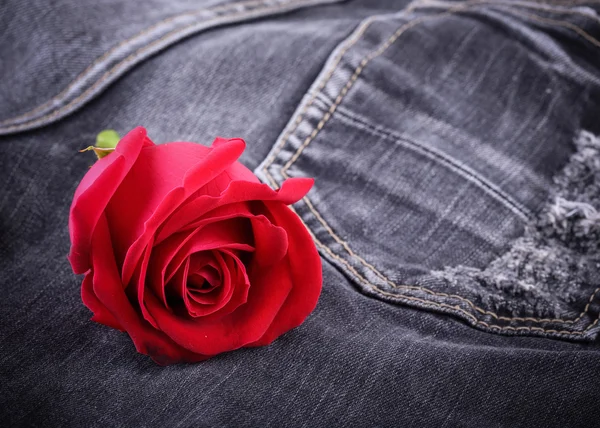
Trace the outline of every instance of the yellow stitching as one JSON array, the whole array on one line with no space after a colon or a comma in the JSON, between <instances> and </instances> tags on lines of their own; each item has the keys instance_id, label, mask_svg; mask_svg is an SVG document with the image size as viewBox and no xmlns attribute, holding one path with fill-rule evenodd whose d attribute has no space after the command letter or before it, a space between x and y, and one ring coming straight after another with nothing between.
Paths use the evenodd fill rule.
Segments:
<instances>
[{"instance_id":1,"label":"yellow stitching","mask_svg":"<svg viewBox=\"0 0 600 428\"><path fill-rule=\"evenodd\" d=\"M302 145L282 169L281 173L285 178L289 178L287 171L292 164L296 161L302 152L311 142L329 119L348 91L353 85L368 62L374 58L380 55L396 41L402 33L429 17L430 16L420 19L416 19L400 27L388 41L378 49L363 59L355 71L352 77L344 87L330 108L310 135L305 140ZM483 314L487 314L499 320L543 322L550 322L571 324L576 322L584 316L586 312L584 312L574 320L555 319L542 318L502 317L492 312L480 308L469 300L459 296L449 295L445 293L436 293L431 290L420 287L415 288L434 295L448 297L452 296L466 302L474 309ZM378 271L375 267L359 256L354 253L345 242L340 239L317 212L312 204L308 202L307 205L331 236L346 249L350 255L356 258L364 265L369 268L378 276L389 284L396 288L402 287L407 288L415 286L398 286ZM435 17L439 17L452 14L462 8L456 8L455 10L435 15ZM306 203L310 199L304 198Z\"/></svg>"},{"instance_id":2,"label":"yellow stitching","mask_svg":"<svg viewBox=\"0 0 600 428\"><path fill-rule=\"evenodd\" d=\"M481 5L488 5L492 7L496 5L511 7L512 6L538 10L556 14L562 14L577 15L600 22L600 18L596 16L585 13L579 10L567 9L557 9L554 4L548 3L533 4L520 1L512 1L508 2L500 0L476 0L472 1L465 1L460 4L476 6ZM443 5L435 1L431 2L423 1L425 2L418 3L413 6L414 9L427 8L443 8Z\"/></svg>"},{"instance_id":3,"label":"yellow stitching","mask_svg":"<svg viewBox=\"0 0 600 428\"><path fill-rule=\"evenodd\" d=\"M572 320L567 320L555 318L508 317L500 316L493 312L485 310L475 305L469 300L458 295L435 292L428 289L416 286L398 285L394 283L382 274L370 263L365 261L362 264L368 267L381 279L394 288L420 290L433 295L455 298L463 301L477 311L483 314L489 315L499 320L514 321L552 322L571 324L576 322L584 316L587 312L592 301L596 294L600 291L600 287L597 288L591 296L583 312L576 318ZM305 202L320 222L334 239L341 245L342 245L351 256L360 259L360 256L354 253L347 243L341 240L335 233L316 209L308 197ZM383 130L377 132L382 136L395 141L395 136Z\"/></svg>"},{"instance_id":4,"label":"yellow stitching","mask_svg":"<svg viewBox=\"0 0 600 428\"><path fill-rule=\"evenodd\" d=\"M570 29L574 31L596 46L600 47L600 41L599 41L577 25L567 21L560 20L556 20L549 18L542 17L536 14L528 13L510 6L515 6L544 11L552 13L578 15L594 20L600 23L600 18L586 14L580 11L567 9L561 10L552 9L541 7L537 5L527 5L526 3L516 2L489 1L481 0L482 1L466 2L462 4L469 4L473 6L488 5L492 8L497 7L508 13L525 16L535 21Z\"/></svg>"},{"instance_id":5,"label":"yellow stitching","mask_svg":"<svg viewBox=\"0 0 600 428\"><path fill-rule=\"evenodd\" d=\"M571 29L594 45L600 48L600 42L595 38L585 31L578 26L567 21L557 20L541 17L535 14L532 14L521 11L517 12L516 10L508 8L504 4L494 5L494 6L498 7L508 13L524 15L530 19L551 25L555 25Z\"/></svg>"},{"instance_id":6,"label":"yellow stitching","mask_svg":"<svg viewBox=\"0 0 600 428\"><path fill-rule=\"evenodd\" d=\"M274 161L285 145L291 135L297 128L301 122L306 111L311 106L319 92L323 89L330 79L340 62L343 56L360 38L371 24L376 20L377 16L372 16L365 20L358 31L353 34L352 37L343 49L339 52L330 69L321 82L312 94L305 107L298 115L296 119L292 125L281 138L280 143L276 146L274 151L268 157L262 169L263 172L267 173L267 169ZM268 179L274 188L278 188L280 186L274 181L272 176L268 174ZM412 4L405 8L406 12L412 11L417 5L416 4Z\"/></svg>"},{"instance_id":7,"label":"yellow stitching","mask_svg":"<svg viewBox=\"0 0 600 428\"><path fill-rule=\"evenodd\" d=\"M347 83L338 96L326 115L322 118L317 127L304 141L291 158L284 166L281 171L282 175L287 177L287 171L291 166L299 157L312 140L332 115L343 98L362 72L363 68L374 58L382 54L386 50L407 30L429 18L446 16L454 14L467 9L481 5L489 5L494 6L494 3L481 2L466 2L457 7L448 9L447 12L439 14L426 16L412 20L400 27L384 45L364 58L356 69L351 79ZM509 9L508 12L519 14L530 17L531 19L572 29L592 43L600 47L600 42L579 27L567 21L560 21L541 17L518 10ZM274 158L284 146L287 139L283 138L283 144L280 144L272 156L273 160L267 162L263 170L273 162ZM302 120L302 115L298 115L294 128L286 134L288 138ZM314 99L315 94L307 106L308 108ZM498 3L499 8L508 5ZM577 11L571 11L571 13L581 13ZM546 10L538 6L537 8L541 10ZM534 4L529 8L536 8ZM331 74L327 75L330 79ZM412 8L418 7L413 5ZM306 113L306 108L303 113Z\"/></svg>"},{"instance_id":8,"label":"yellow stitching","mask_svg":"<svg viewBox=\"0 0 600 428\"><path fill-rule=\"evenodd\" d=\"M371 269L372 272L393 288L414 290L437 296L459 299L467 304L473 309L485 315L488 315L498 320L515 321L549 322L570 324L575 323L584 316L597 292L600 291L600 287L597 288L586 306L584 311L575 319L571 320L567 320L555 318L510 317L500 316L495 313L476 306L473 302L459 295L436 292L420 286L399 285L393 282L377 270L377 268L356 254L345 241L338 237L316 209L310 200L307 197L304 201L315 216L333 238L337 242L353 257L358 259L362 259L362 264Z\"/></svg>"},{"instance_id":9,"label":"yellow stitching","mask_svg":"<svg viewBox=\"0 0 600 428\"><path fill-rule=\"evenodd\" d=\"M22 119L27 119L45 108L68 92L94 67L123 46L131 41L144 35L165 24L185 16L189 16L197 14L202 11L209 11L214 12L240 6L246 7L264 3L264 0L253 0L216 6L212 8L202 9L187 12L167 18L149 27L129 38L122 41L95 60L81 73L62 91L43 104L21 115L0 121L0 126L12 122ZM468 5L488 4L493 6L495 4L506 6L514 5L532 9L545 10L551 10L536 5L532 5L520 2L509 3L480 0L475 2L463 2L462 5ZM599 46L598 41L576 25L569 23L562 24L557 23L557 25L569 27L593 43ZM577 14L600 22L600 18L595 17L576 10L553 10L558 13L571 14ZM427 2L411 4L406 10L412 10L416 8L428 6ZM284 139L285 142L295 129L295 126ZM342 55L355 43L352 43L340 54ZM552 3L540 3L542 4L552 6ZM298 120L297 126L302 119L299 115ZM585 2L581 4L590 3L597 3L591 1ZM431 4L432 8L437 6L435 4ZM18 126L23 126L28 124L23 123ZM189 26L185 26L180 29L184 29ZM322 90L322 87L316 90L318 91ZM210 22L215 19L205 21ZM327 78L322 82L327 82Z\"/></svg>"},{"instance_id":10,"label":"yellow stitching","mask_svg":"<svg viewBox=\"0 0 600 428\"><path fill-rule=\"evenodd\" d=\"M317 240L320 247L342 263L354 273L360 280L378 293L390 297L411 300L434 306L434 307L447 308L461 312L475 323L483 325L488 328L493 329L513 331L538 331L548 333L553 333L571 335L582 335L597 324L600 317L594 323L589 325L585 330L572 332L573 331L563 330L547 329L536 327L523 327L501 326L487 323L478 319L460 307L418 298L417 297L391 293L382 290L367 280L355 270L343 259L331 252L328 247Z\"/></svg>"},{"instance_id":11,"label":"yellow stitching","mask_svg":"<svg viewBox=\"0 0 600 428\"><path fill-rule=\"evenodd\" d=\"M504 3L508 5L513 5L536 9L545 9L542 7L546 5L546 9L557 11L556 7L565 7L592 4L600 4L600 0L560 0L546 1L532 0L531 2L523 1L515 1L489 0L475 0L471 1L463 1L459 4L467 4L486 3L490 4L497 3ZM414 9L423 6L437 6L443 8L448 5L449 2L445 0L424 0L420 1L416 1L410 5ZM574 13L578 13L576 10Z\"/></svg>"},{"instance_id":12,"label":"yellow stitching","mask_svg":"<svg viewBox=\"0 0 600 428\"><path fill-rule=\"evenodd\" d=\"M292 157L284 166L281 171L283 176L287 177L287 171L292 164L296 161L303 151L310 143L335 111L337 107L341 102L343 98L356 81L364 68L372 59L382 54L386 50L407 30L432 17L426 15L425 17L417 18L403 25L378 49L370 54L361 61L350 79L343 88L325 116L321 120L315 129L304 141ZM453 13L449 11L441 14L435 15L437 17L447 16Z\"/></svg>"},{"instance_id":13,"label":"yellow stitching","mask_svg":"<svg viewBox=\"0 0 600 428\"><path fill-rule=\"evenodd\" d=\"M337 236L311 203L307 196L303 200L332 237L345 248L349 254L357 259L364 265L369 268L379 277L394 288L401 288L419 290L429 294L443 297L458 298L480 313L489 315L498 320L515 321L548 322L571 324L580 320L587 312L596 295L600 290L600 286L592 293L584 310L578 317L572 320L523 317L504 317L478 307L471 301L460 296L443 293L438 293L422 287L399 285L394 283L382 274L372 265L352 251L346 242ZM282 175L287 179L286 169L290 167L302 151L317 134L328 120L369 61L381 54L394 43L403 32L429 17L418 18L400 27L388 41L377 50L362 60L352 77L342 90L331 107L308 138L303 143L294 156L281 170ZM348 262L333 253L329 248L325 246L311 233L313 237L326 252L343 263L358 277L381 293L385 293L360 275ZM546 330L535 327L525 327L511 328L490 325L477 319L459 307L449 307L458 309L478 322L490 328L510 329L514 330L525 329L559 333L576 334L564 331ZM273 176L269 173L268 168L287 141L285 137L267 161L263 169L271 183L277 186ZM316 92L300 113L293 126L294 131L304 115L316 97ZM439 17L455 13L466 7L458 7L443 13L432 16ZM333 74L334 69L332 68L319 88L318 92L322 89ZM342 56L351 45L349 45L338 58L334 65L335 68ZM597 321L587 327L584 332L594 326ZM286 133L288 139L293 130ZM422 301L431 304L437 304L436 302ZM392 294L392 296L398 297L400 295ZM401 295L407 299L406 295Z\"/></svg>"},{"instance_id":14,"label":"yellow stitching","mask_svg":"<svg viewBox=\"0 0 600 428\"><path fill-rule=\"evenodd\" d=\"M264 0L251 0L253 1L238 2L207 9L200 9L188 12L168 18L150 27L130 38L125 40L94 61L86 70L76 77L73 82L59 94L55 96L44 104L31 111L19 116L8 119L0 122L0 126L8 122L12 122L16 120L29 117L47 106L70 90L73 86L79 82L87 72L125 44L153 30L157 27L174 20L187 15L194 15L202 11L214 11L241 6L251 6L257 4L266 4ZM93 85L72 101L54 112L53 114L40 117L32 122L17 124L4 128L0 128L3 131L10 131L25 126L25 127L34 125L42 121L48 120L53 118L69 107L75 104L112 75L116 69L126 64L134 57L146 51L150 48L171 36L188 28L197 24L197 21L185 26L177 28L149 44L145 45L114 66L107 72ZM259 9L251 9L227 15L222 15L203 21L206 24L225 18L237 17L252 13ZM286 3L281 3L275 6L262 8L261 11L270 11L277 10L289 5L303 2L302 0L296 1L293 0Z\"/></svg>"},{"instance_id":15,"label":"yellow stitching","mask_svg":"<svg viewBox=\"0 0 600 428\"><path fill-rule=\"evenodd\" d=\"M202 11L209 11L213 12L237 6L250 6L264 2L264 0L254 0L250 1L244 1L236 3L221 5L216 7L204 9L197 9L167 18L145 29L129 38L124 40L106 52L100 57L95 60L67 86L63 91L35 109L18 116L1 121L0 126L6 123L29 117L46 107L54 101L70 91L83 77L87 73L94 67L123 46L133 40L153 31L155 29L174 20L190 15L195 15ZM186 26L182 28L188 28Z\"/></svg>"},{"instance_id":16,"label":"yellow stitching","mask_svg":"<svg viewBox=\"0 0 600 428\"><path fill-rule=\"evenodd\" d=\"M307 102L307 106L310 106L314 102L317 95L325 86L338 66L343 56L360 38L375 19L375 17L369 17L362 25L358 32L355 33L350 41L339 53L336 57L330 69L324 78L312 94L310 98ZM271 165L293 132L297 129L303 118L305 111L302 111L289 129L283 136L281 140L284 144L279 144L267 159L262 171L266 172L266 168ZM279 187L277 183L269 176L272 184L275 188Z\"/></svg>"},{"instance_id":17,"label":"yellow stitching","mask_svg":"<svg viewBox=\"0 0 600 428\"><path fill-rule=\"evenodd\" d=\"M325 86L328 82L344 54L357 42L359 38L366 30L374 20L372 16L365 23L359 32L355 33L354 38L338 55L328 73L311 96L311 98L307 101L306 106L298 115L292 126L286 132L282 137L279 144L267 159L262 169L263 172L267 172L267 168L272 164L287 142L292 133L297 129L308 109L314 101L316 96ZM462 3L465 7L489 4L494 6L495 2L482 0L483 1L466 2ZM560 11L560 13L576 14L597 20L600 22L600 18L593 17L580 11L568 10ZM537 5L529 5L525 3L515 2L516 5L540 10L549 10ZM414 3L407 7L405 11L411 11L422 6L427 6L427 2L421 3ZM279 187L269 174L270 183L276 188ZM498 1L498 4L507 6L511 3L505 3ZM435 4L431 4L432 8L436 6ZM443 5L437 5L439 7L443 7ZM450 8L448 13L452 13Z\"/></svg>"},{"instance_id":18,"label":"yellow stitching","mask_svg":"<svg viewBox=\"0 0 600 428\"><path fill-rule=\"evenodd\" d=\"M382 290L370 282L360 274L345 260L333 253L329 248L316 238L316 236L309 230L311 235L320 248L342 263L362 282L371 288L379 294L398 299L417 301L426 305L442 308L447 308L461 312L476 324L479 324L491 329L514 331L537 331L546 333L565 334L563 335L579 336L584 334L596 325L600 319L600 314L597 319L582 331L575 331L548 329L537 327L524 327L500 326L487 323L478 319L460 307L417 298L417 297L391 293Z\"/></svg>"},{"instance_id":19,"label":"yellow stitching","mask_svg":"<svg viewBox=\"0 0 600 428\"><path fill-rule=\"evenodd\" d=\"M574 332L551 330L534 327L520 327L498 326L481 321L466 311L462 308L432 301L420 299L413 296L408 296L404 294L398 294L386 292L370 282L355 269L344 259L337 255L330 249L320 241L312 234L314 239L323 250L343 264L362 282L384 295L398 298L399 297L408 298L411 300L415 300L441 307L446 307L458 310L479 324L484 325L489 328L497 328L503 330L525 330L551 332L565 334L582 334L597 324L597 321L590 325L582 332ZM526 321L541 322L545 319L515 317L515 318L500 317L496 316L497 319L505 319L509 321L514 321L521 320ZM436 293L430 290L419 287L414 287L404 286L407 288L412 288L428 292L428 294L436 295L444 297L453 297L444 293ZM600 290L600 286L595 291L590 298L584 312L577 319L572 321L572 323L580 319L587 311L596 294ZM558 321L550 320L546 322L552 321L558 324L563 324L568 323L563 320ZM305 202L308 198L302 198ZM467 300L461 297L460 300ZM472 307L473 305L470 301Z\"/></svg>"},{"instance_id":20,"label":"yellow stitching","mask_svg":"<svg viewBox=\"0 0 600 428\"><path fill-rule=\"evenodd\" d=\"M595 15L591 15L583 12L579 10L567 9L560 9L552 8L552 3L547 5L551 7L542 7L535 5L535 6L528 4L524 2L515 2L514 4L521 7L531 9L535 9L548 12L557 14L578 15L586 18L591 19L600 23L600 18ZM483 0L482 3L488 4L492 6L497 5L505 6L509 6L514 3L499 1L493 1Z\"/></svg>"},{"instance_id":21,"label":"yellow stitching","mask_svg":"<svg viewBox=\"0 0 600 428\"><path fill-rule=\"evenodd\" d=\"M564 6L579 5L596 4L600 4L600 0L545 0L547 1L541 0L534 0L542 4L555 5Z\"/></svg>"}]
</instances>

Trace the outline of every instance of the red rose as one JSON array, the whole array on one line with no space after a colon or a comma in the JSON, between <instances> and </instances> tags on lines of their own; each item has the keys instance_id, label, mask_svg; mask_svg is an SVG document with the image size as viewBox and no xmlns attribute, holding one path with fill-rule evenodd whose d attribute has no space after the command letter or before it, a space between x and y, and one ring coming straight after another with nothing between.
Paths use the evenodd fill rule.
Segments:
<instances>
[{"instance_id":1,"label":"red rose","mask_svg":"<svg viewBox=\"0 0 600 428\"><path fill-rule=\"evenodd\" d=\"M288 179L278 192L261 183L252 172L237 161L246 146L242 139L216 139L210 148L194 143L179 142L157 145L147 138L145 128L136 128L121 140L113 153L97 161L83 179L75 193L70 213L69 226L72 244L69 259L75 273L85 273L82 285L82 302L95 313L92 320L129 333L139 353L149 354L158 364L200 361L220 353L243 347L267 345L280 335L301 324L316 305L322 283L320 259L308 231L288 205L301 199L310 189L314 180L305 178Z\"/></svg>"}]
</instances>

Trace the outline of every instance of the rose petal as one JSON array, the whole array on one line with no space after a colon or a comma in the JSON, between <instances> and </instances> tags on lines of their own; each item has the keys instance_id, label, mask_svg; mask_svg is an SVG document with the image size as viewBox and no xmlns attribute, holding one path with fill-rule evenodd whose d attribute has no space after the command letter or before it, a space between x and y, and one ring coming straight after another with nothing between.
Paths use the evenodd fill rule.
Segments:
<instances>
[{"instance_id":1,"label":"rose petal","mask_svg":"<svg viewBox=\"0 0 600 428\"><path fill-rule=\"evenodd\" d=\"M231 297L232 291L231 279L229 274L225 272L224 286L217 290L214 296L210 306L206 305L202 305L192 299L189 294L187 286L189 270L189 258L186 261L178 271L171 281L177 289L177 293L180 297L183 304L188 315L193 317L197 317L214 312L220 308L213 307L219 303L219 299L227 300ZM226 300L220 307L224 306L227 302Z\"/></svg>"},{"instance_id":2,"label":"rose petal","mask_svg":"<svg viewBox=\"0 0 600 428\"><path fill-rule=\"evenodd\" d=\"M213 286L208 290L203 290L192 287L191 279L188 277L186 285L186 293L190 299L201 305L214 305L220 303L224 295L231 291L233 286L229 267L218 250L211 252L218 261L218 266L219 274L214 275L222 277L217 286ZM205 282L206 280L202 277Z\"/></svg>"},{"instance_id":3,"label":"rose petal","mask_svg":"<svg viewBox=\"0 0 600 428\"><path fill-rule=\"evenodd\" d=\"M112 249L112 244L106 218L103 214L99 219L92 239L92 246L94 250L92 254L93 272L93 291L99 302L103 304L123 329L125 329L132 339L138 352L149 355L159 364L164 365L179 362L195 362L204 360L212 356L194 353L180 346L163 333L153 328L136 313L125 293L114 257Z\"/></svg>"},{"instance_id":4,"label":"rose petal","mask_svg":"<svg viewBox=\"0 0 600 428\"><path fill-rule=\"evenodd\" d=\"M213 313L205 315L202 319L203 323L205 321L210 322L214 319L217 320L235 310L241 305L247 302L248 294L250 287L250 282L243 264L238 257L234 254L233 250L224 249L218 252L222 253L222 254L227 266L228 271L231 276L231 282L233 285L233 292L227 304Z\"/></svg>"},{"instance_id":5,"label":"rose petal","mask_svg":"<svg viewBox=\"0 0 600 428\"><path fill-rule=\"evenodd\" d=\"M190 261L188 257L177 270L174 274L170 281L166 284L163 291L166 295L172 299L176 298L180 301L177 303L183 303L185 297L186 291L186 287L185 287L189 271ZM165 306L169 306L165 297Z\"/></svg>"},{"instance_id":6,"label":"rose petal","mask_svg":"<svg viewBox=\"0 0 600 428\"><path fill-rule=\"evenodd\" d=\"M141 263L139 266L137 282L137 294L136 296L143 316L145 320L151 323L153 327L157 328L156 322L148 312L144 303L145 288L147 281L147 273L149 261L151 256L152 244L152 239L143 255ZM149 292L153 292L150 289Z\"/></svg>"},{"instance_id":7,"label":"rose petal","mask_svg":"<svg viewBox=\"0 0 600 428\"><path fill-rule=\"evenodd\" d=\"M213 251L209 252L192 254L190 257L190 275L197 275L207 280L211 285L212 288L220 285L222 280L218 264L212 255ZM204 255L210 253L210 257Z\"/></svg>"},{"instance_id":8,"label":"rose petal","mask_svg":"<svg viewBox=\"0 0 600 428\"><path fill-rule=\"evenodd\" d=\"M167 240L153 248L148 275L148 284L159 298L163 301L164 305L168 307L165 291L166 284L170 281L187 257L199 257L193 253L217 249L230 248L250 252L254 251L254 246L239 242L252 240L247 226L239 225L239 219L234 218L224 222L208 223L191 232L175 234Z\"/></svg>"},{"instance_id":9,"label":"rose petal","mask_svg":"<svg viewBox=\"0 0 600 428\"><path fill-rule=\"evenodd\" d=\"M230 181L238 180L259 183L261 182L259 180L254 173L240 162L235 162L228 167L226 171ZM245 147L245 142L243 139L237 138L228 139L220 137L216 137L210 147L215 148L225 145L230 144L233 142L241 142Z\"/></svg>"},{"instance_id":10,"label":"rose petal","mask_svg":"<svg viewBox=\"0 0 600 428\"><path fill-rule=\"evenodd\" d=\"M251 218L250 220L252 224L254 239L254 245L255 249L253 261L254 261L263 268L265 268L279 262L286 255L288 248L288 236L286 231L282 228L274 225L263 215L259 215Z\"/></svg>"},{"instance_id":11,"label":"rose petal","mask_svg":"<svg viewBox=\"0 0 600 428\"><path fill-rule=\"evenodd\" d=\"M177 283L173 281L173 277L177 274L176 272L171 275L168 281L166 280L165 276L168 263L161 265L156 261L155 257L151 257L147 280L147 284L159 298L161 298L165 307L169 308L167 295L170 291L172 295L178 296L182 299L184 298L175 286ZM187 259L185 263L189 263L189 267L180 266L177 270L186 269L190 271L197 270L199 266L206 264L216 266L216 262L215 262L211 252L200 253L194 254Z\"/></svg>"},{"instance_id":12,"label":"rose petal","mask_svg":"<svg viewBox=\"0 0 600 428\"><path fill-rule=\"evenodd\" d=\"M266 333L259 340L247 346L261 346L269 344L280 335L300 325L315 308L322 288L322 271L321 260L311 237L306 228L298 216L286 206L280 203L266 202L267 215L273 223L281 227L287 231L289 243L286 259L289 263L289 271L284 274L291 278L293 286L284 304Z\"/></svg>"},{"instance_id":13,"label":"rose petal","mask_svg":"<svg viewBox=\"0 0 600 428\"><path fill-rule=\"evenodd\" d=\"M150 238L163 221L187 198L208 183L216 187L220 181L225 188L229 178L221 174L238 159L245 147L243 140L231 140L227 143L211 149L192 143L171 143L146 150L140 155L140 160L132 171L130 184L122 186L124 191L108 205L116 210L110 215L111 223L111 230L115 230L119 239L119 248L118 255L126 254L123 265L123 279L125 283L129 281L137 263ZM119 210L126 204L130 208L126 215L119 215ZM131 195L135 195L134 201Z\"/></svg>"},{"instance_id":14,"label":"rose petal","mask_svg":"<svg viewBox=\"0 0 600 428\"><path fill-rule=\"evenodd\" d=\"M290 280L287 263L282 262L269 269L258 269L254 272L249 272L251 287L247 302L226 316L218 317L206 317L196 320L189 320L176 317L163 307L158 299L149 293L146 304L149 310L157 321L161 330L180 345L191 351L202 354L215 354L236 349L258 340L263 337L290 292L292 285Z\"/></svg>"},{"instance_id":15,"label":"rose petal","mask_svg":"<svg viewBox=\"0 0 600 428\"><path fill-rule=\"evenodd\" d=\"M190 220L185 226L179 224L180 227L172 229L168 227L161 226L157 231L157 235L155 241L158 244L176 233L197 229L209 224L226 220L242 217L248 218L254 216L250 210L249 206L244 202L242 203L230 204L213 209L208 214L201 216L194 215L194 221ZM174 223L169 223L170 225L174 225Z\"/></svg>"},{"instance_id":16,"label":"rose petal","mask_svg":"<svg viewBox=\"0 0 600 428\"><path fill-rule=\"evenodd\" d=\"M76 190L70 210L69 227L71 242L71 250L68 258L76 275L84 272L90 269L90 245L92 234L100 216L117 189L136 161L143 147L149 147L154 145L146 136L145 128L138 127L131 131L123 137L112 154L97 161L84 177Z\"/></svg>"},{"instance_id":17,"label":"rose petal","mask_svg":"<svg viewBox=\"0 0 600 428\"><path fill-rule=\"evenodd\" d=\"M199 196L183 204L167 219L160 229L155 242L160 242L172 234L189 226L194 222L201 221L205 217L212 217L214 210L223 207L249 201L279 201L286 204L291 204L296 202L306 195L314 183L314 179L306 178L290 178L283 183L280 189L274 190L265 184L242 181L232 181L226 189L219 196L207 195Z\"/></svg>"},{"instance_id":18,"label":"rose petal","mask_svg":"<svg viewBox=\"0 0 600 428\"><path fill-rule=\"evenodd\" d=\"M154 263L158 266L167 266L165 276L168 280L174 271L183 261L187 257L199 252L217 249L223 249L230 248L242 251L253 252L252 238L251 231L245 220L246 219L236 218L209 224L190 233L176 234L155 249L156 258Z\"/></svg>"},{"instance_id":19,"label":"rose petal","mask_svg":"<svg viewBox=\"0 0 600 428\"><path fill-rule=\"evenodd\" d=\"M89 271L85 276L83 281L81 290L83 303L94 313L92 320L94 321L122 331L124 330L119 323L100 301L98 300L93 291L93 272Z\"/></svg>"},{"instance_id":20,"label":"rose petal","mask_svg":"<svg viewBox=\"0 0 600 428\"><path fill-rule=\"evenodd\" d=\"M205 316L214 313L228 304L233 294L234 289L237 284L233 283L231 272L230 273L231 266L228 266L223 257L218 251L214 251L214 256L219 264L223 279L220 287L216 289L216 293L212 293L209 296L205 295L200 298L204 301L201 303L194 299L190 298L188 290L185 283L182 291L184 296L184 301L190 315L196 317Z\"/></svg>"},{"instance_id":21,"label":"rose petal","mask_svg":"<svg viewBox=\"0 0 600 428\"><path fill-rule=\"evenodd\" d=\"M221 285L221 276L218 270L210 265L206 265L196 271L190 275L190 280L194 285L197 281L198 287L202 284L202 288L198 288L195 287L191 288L190 291L194 291L200 293L205 293L209 292L213 289ZM209 284L209 287L204 286L204 284Z\"/></svg>"}]
</instances>

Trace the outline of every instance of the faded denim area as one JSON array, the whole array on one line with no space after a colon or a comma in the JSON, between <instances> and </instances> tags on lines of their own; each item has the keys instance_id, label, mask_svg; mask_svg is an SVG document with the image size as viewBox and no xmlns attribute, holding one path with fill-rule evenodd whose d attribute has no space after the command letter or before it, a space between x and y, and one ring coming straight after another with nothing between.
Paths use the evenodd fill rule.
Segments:
<instances>
[{"instance_id":1,"label":"faded denim area","mask_svg":"<svg viewBox=\"0 0 600 428\"><path fill-rule=\"evenodd\" d=\"M425 3L414 3L401 13L377 16L366 21L337 50L260 171L275 184L289 176L315 176L318 183L298 209L315 234L324 256L350 276L365 293L392 301L455 315L472 325L493 333L538 335L575 340L594 340L599 330L597 293L600 280L598 237L600 198L599 139L580 129L598 129L600 42L594 36L600 22L594 8L515 2Z\"/></svg>"},{"instance_id":2,"label":"faded denim area","mask_svg":"<svg viewBox=\"0 0 600 428\"><path fill-rule=\"evenodd\" d=\"M600 345L595 327L599 298L588 300L598 283L598 171L600 26L597 0L545 4L520 1L412 4L391 0L314 1L306 0L224 1L93 1L0 1L0 419L2 426L119 427L458 427L573 427L598 425ZM66 257L69 250L68 213L74 190L94 159L80 152L102 129L115 128L121 135L142 124L156 143L179 140L210 144L216 135L245 138L248 147L241 161L273 186L289 175L314 175L317 184L306 200L294 206L314 235L323 257L323 291L316 309L304 324L266 347L226 353L199 364L160 367L136 351L128 335L90 321L91 313L80 301L81 278L73 275ZM573 323L535 322L524 318L556 316ZM541 334L533 328L570 332Z\"/></svg>"}]
</instances>

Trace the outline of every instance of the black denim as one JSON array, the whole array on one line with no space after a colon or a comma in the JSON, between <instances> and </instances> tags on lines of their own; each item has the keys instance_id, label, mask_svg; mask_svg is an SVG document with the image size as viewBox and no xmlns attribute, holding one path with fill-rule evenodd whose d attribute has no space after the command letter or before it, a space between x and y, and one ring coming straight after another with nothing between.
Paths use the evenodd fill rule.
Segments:
<instances>
[{"instance_id":1,"label":"black denim","mask_svg":"<svg viewBox=\"0 0 600 428\"><path fill-rule=\"evenodd\" d=\"M383 0L323 1L311 0L98 2L62 0L49 3L9 0L0 5L0 420L3 426L257 426L326 427L335 426L600 427L600 323L600 4L596 1L516 1L414 2ZM69 247L67 221L72 194L93 160L77 150L92 144L98 131L111 127L122 134L141 124L156 143L185 139L208 145L216 135L244 138L249 145L241 160L274 188L293 175L315 177L315 188L294 207L313 235L323 259L324 288L318 306L305 323L267 347L235 351L198 364L161 367L136 352L127 335L90 321L80 298L80 278L73 275L66 258Z\"/></svg>"}]
</instances>

